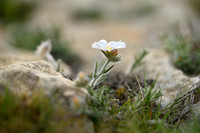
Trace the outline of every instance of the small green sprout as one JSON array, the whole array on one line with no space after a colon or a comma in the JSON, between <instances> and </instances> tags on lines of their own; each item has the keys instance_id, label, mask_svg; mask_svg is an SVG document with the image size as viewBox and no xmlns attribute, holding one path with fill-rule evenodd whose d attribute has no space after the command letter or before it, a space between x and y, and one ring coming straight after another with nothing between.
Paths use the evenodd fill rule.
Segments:
<instances>
[{"instance_id":1,"label":"small green sprout","mask_svg":"<svg viewBox=\"0 0 200 133\"><path fill-rule=\"evenodd\" d=\"M134 71L133 70L137 68L138 67L139 67L144 64L142 61L144 58L148 53L148 51L144 50L143 49L142 53L137 56L135 56L135 61L132 65L130 71L129 70L130 73Z\"/></svg>"}]
</instances>

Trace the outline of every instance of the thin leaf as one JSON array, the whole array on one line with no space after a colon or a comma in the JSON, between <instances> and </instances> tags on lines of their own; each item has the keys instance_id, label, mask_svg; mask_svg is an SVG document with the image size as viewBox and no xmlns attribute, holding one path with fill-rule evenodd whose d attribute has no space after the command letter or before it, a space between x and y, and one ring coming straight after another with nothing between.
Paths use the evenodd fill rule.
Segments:
<instances>
[{"instance_id":1,"label":"thin leaf","mask_svg":"<svg viewBox=\"0 0 200 133\"><path fill-rule=\"evenodd\" d=\"M105 80L106 78L107 80L107 76L105 75L104 75L100 77L97 81L95 86L99 84Z\"/></svg>"},{"instance_id":2,"label":"thin leaf","mask_svg":"<svg viewBox=\"0 0 200 133\"><path fill-rule=\"evenodd\" d=\"M143 51L139 56L135 57L135 61L132 65L130 71L130 73L133 72L134 69L142 65L144 63L142 62L143 58L149 53L145 50L143 50Z\"/></svg>"},{"instance_id":3,"label":"thin leaf","mask_svg":"<svg viewBox=\"0 0 200 133\"><path fill-rule=\"evenodd\" d=\"M96 78L97 74L98 67L98 63L96 62L93 74L93 77Z\"/></svg>"},{"instance_id":4,"label":"thin leaf","mask_svg":"<svg viewBox=\"0 0 200 133\"><path fill-rule=\"evenodd\" d=\"M112 66L108 68L108 69L104 71L104 75L105 74L111 70L114 66L113 64Z\"/></svg>"},{"instance_id":5,"label":"thin leaf","mask_svg":"<svg viewBox=\"0 0 200 133\"><path fill-rule=\"evenodd\" d=\"M102 102L103 98L103 94L105 90L105 88L103 86L98 94L98 98L99 102Z\"/></svg>"}]
</instances>

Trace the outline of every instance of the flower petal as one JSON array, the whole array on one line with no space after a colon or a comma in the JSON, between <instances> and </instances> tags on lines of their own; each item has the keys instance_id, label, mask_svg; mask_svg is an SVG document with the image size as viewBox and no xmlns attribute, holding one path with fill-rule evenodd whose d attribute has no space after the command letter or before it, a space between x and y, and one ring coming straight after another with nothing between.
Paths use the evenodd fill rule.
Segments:
<instances>
[{"instance_id":1,"label":"flower petal","mask_svg":"<svg viewBox=\"0 0 200 133\"><path fill-rule=\"evenodd\" d=\"M118 42L114 41L110 41L112 42L109 42L111 46L112 50L113 49L125 48L126 46L126 44L125 43L121 41L116 41Z\"/></svg>"},{"instance_id":2,"label":"flower petal","mask_svg":"<svg viewBox=\"0 0 200 133\"><path fill-rule=\"evenodd\" d=\"M92 44L92 48L102 49L101 48L101 46L96 42Z\"/></svg>"},{"instance_id":3,"label":"flower petal","mask_svg":"<svg viewBox=\"0 0 200 133\"><path fill-rule=\"evenodd\" d=\"M107 42L106 40L101 40L92 44L92 48L95 48L100 49L106 51L104 50L109 51L111 51L115 49L124 48L126 47L126 44L125 43L121 41L117 41L116 43L116 41L112 41L108 43Z\"/></svg>"},{"instance_id":4,"label":"flower petal","mask_svg":"<svg viewBox=\"0 0 200 133\"><path fill-rule=\"evenodd\" d=\"M92 48L98 48L96 49L106 50L107 45L107 41L105 40L101 40L92 44Z\"/></svg>"},{"instance_id":5,"label":"flower petal","mask_svg":"<svg viewBox=\"0 0 200 133\"><path fill-rule=\"evenodd\" d=\"M107 46L107 41L105 40L100 40L98 43L101 45Z\"/></svg>"}]
</instances>

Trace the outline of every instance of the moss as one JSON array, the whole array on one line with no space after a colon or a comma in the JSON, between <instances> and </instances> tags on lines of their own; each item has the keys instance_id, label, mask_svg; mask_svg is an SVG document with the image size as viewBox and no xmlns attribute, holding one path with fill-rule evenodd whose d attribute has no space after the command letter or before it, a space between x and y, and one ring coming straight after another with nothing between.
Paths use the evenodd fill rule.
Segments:
<instances>
[{"instance_id":1,"label":"moss","mask_svg":"<svg viewBox=\"0 0 200 133\"><path fill-rule=\"evenodd\" d=\"M15 132L27 132L25 131L34 132L40 132L45 131L45 130L48 125L48 121L51 119L53 111L53 107L49 106L51 105L48 98L44 97L40 94L39 93L35 93L34 95L29 98L24 96L20 97L11 93L8 89L6 89L5 94L1 94L0 97L0 109L1 107L0 116L0 131L4 133Z\"/></svg>"},{"instance_id":2,"label":"moss","mask_svg":"<svg viewBox=\"0 0 200 133\"><path fill-rule=\"evenodd\" d=\"M59 100L54 101L49 97L45 96L42 92L38 91L39 92L34 92L31 96L27 97L28 96L17 95L12 93L7 89L5 89L5 93L4 94L0 94L0 132L3 133L15 133L13 132L22 133L54 133L77 132L84 132L87 119L86 120L86 116L77 116L75 115L66 108L60 104Z\"/></svg>"}]
</instances>

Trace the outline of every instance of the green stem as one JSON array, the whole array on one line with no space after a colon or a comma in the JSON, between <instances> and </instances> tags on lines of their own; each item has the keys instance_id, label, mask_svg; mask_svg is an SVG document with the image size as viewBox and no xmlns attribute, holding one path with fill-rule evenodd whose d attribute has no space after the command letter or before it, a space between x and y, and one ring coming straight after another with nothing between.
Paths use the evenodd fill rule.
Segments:
<instances>
[{"instance_id":1,"label":"green stem","mask_svg":"<svg viewBox=\"0 0 200 133\"><path fill-rule=\"evenodd\" d=\"M99 73L98 73L96 77L93 77L91 81L89 86L93 89L94 87L94 85L98 78L104 73L105 69L110 62L110 60L107 60L107 61L103 66Z\"/></svg>"}]
</instances>

